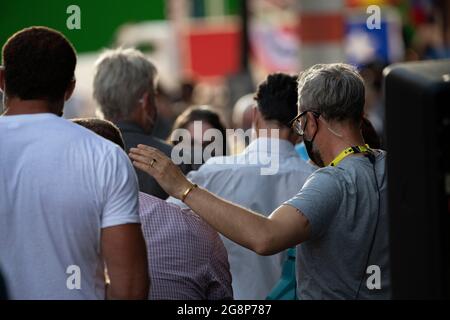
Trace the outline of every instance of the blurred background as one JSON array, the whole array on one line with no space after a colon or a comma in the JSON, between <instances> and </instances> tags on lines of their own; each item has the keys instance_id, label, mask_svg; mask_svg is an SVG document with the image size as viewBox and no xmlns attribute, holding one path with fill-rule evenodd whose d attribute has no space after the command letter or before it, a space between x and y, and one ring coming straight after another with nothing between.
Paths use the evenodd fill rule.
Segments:
<instances>
[{"instance_id":1,"label":"blurred background","mask_svg":"<svg viewBox=\"0 0 450 320\"><path fill-rule=\"evenodd\" d=\"M448 0L147 0L69 1L64 0L5 0L0 7L0 44L4 43L14 32L32 25L45 25L61 31L72 41L79 54L76 92L64 111L67 118L100 115L92 98L92 83L95 61L104 48L135 47L143 51L156 63L160 74L158 105L160 118L154 134L163 139L167 137L174 121L179 114L191 105L209 105L219 111L228 127L243 127L242 119L233 121L233 109L239 98L254 91L257 85L269 73L278 71L296 73L316 63L349 62L359 67L368 85L366 112L377 132L382 135L385 127L381 94L381 72L386 65L396 62L450 57L450 5ZM68 30L66 23L68 18L67 7L75 4L81 8L81 30ZM370 15L366 10L371 4L381 7L381 28L369 30L366 23Z\"/></svg>"},{"instance_id":2,"label":"blurred background","mask_svg":"<svg viewBox=\"0 0 450 320\"><path fill-rule=\"evenodd\" d=\"M383 79L385 67L394 63L450 58L450 0L129 0L2 0L0 7L0 45L4 44L14 32L33 25L47 26L59 30L69 38L78 52L77 85L74 96L66 105L64 113L65 118L101 116L92 97L92 86L96 60L106 48L135 47L145 53L156 65L159 71L159 83L157 103L159 118L152 135L163 139L167 138L177 117L190 107L207 105L219 113L227 128L251 128L251 108L254 103L252 97L258 84L270 73L278 71L295 74L317 63L346 62L357 66L366 82L366 115L376 132L374 141L378 142L378 137L388 137L381 146L389 151L388 170L390 176L389 191L390 230L393 286L395 299L450 298L450 235L448 227L450 223L450 103L450 60L397 66ZM69 30L67 7L77 5L81 11L81 29ZM380 28L370 28L375 11L368 10L374 5L380 9ZM242 151L248 141L234 143L231 139L230 154ZM297 150L303 158L307 158L304 147Z\"/></svg>"}]
</instances>

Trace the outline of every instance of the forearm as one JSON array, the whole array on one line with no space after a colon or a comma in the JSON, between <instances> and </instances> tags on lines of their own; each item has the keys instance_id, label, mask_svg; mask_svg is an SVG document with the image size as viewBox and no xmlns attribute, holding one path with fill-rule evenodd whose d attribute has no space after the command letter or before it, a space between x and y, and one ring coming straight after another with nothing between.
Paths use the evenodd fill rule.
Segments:
<instances>
[{"instance_id":1,"label":"forearm","mask_svg":"<svg viewBox=\"0 0 450 320\"><path fill-rule=\"evenodd\" d=\"M289 220L287 223L280 219L268 218L226 201L200 188L194 188L187 195L184 200L186 204L206 221L215 229L226 237L239 244L262 255L274 254L293 242L285 238L285 229L293 224ZM157 180L167 193L178 199L182 199L191 188L192 184L173 163L170 159L155 148L141 145L130 150L130 157L134 160L133 164L138 168L148 173ZM297 229L293 234L298 234Z\"/></svg>"},{"instance_id":2,"label":"forearm","mask_svg":"<svg viewBox=\"0 0 450 320\"><path fill-rule=\"evenodd\" d=\"M106 300L148 300L148 295L150 282L148 278L144 275L128 280L126 285L115 285L110 283L106 287Z\"/></svg>"},{"instance_id":3,"label":"forearm","mask_svg":"<svg viewBox=\"0 0 450 320\"><path fill-rule=\"evenodd\" d=\"M130 149L130 156L134 161L134 166L146 172L155 178L167 193L178 199L183 199L185 203L215 229L226 237L239 244L262 255L271 255L305 241L309 236L309 223L303 214L299 214L296 209L290 206L281 206L271 214L269 218L228 202L200 188L193 188L192 184L171 160L157 149L143 145Z\"/></svg>"},{"instance_id":4,"label":"forearm","mask_svg":"<svg viewBox=\"0 0 450 320\"><path fill-rule=\"evenodd\" d=\"M194 188L188 195L185 200L186 204L221 234L235 242L247 248L260 254L266 254L270 241L272 228L270 226L271 221L266 217L224 200L201 188Z\"/></svg>"},{"instance_id":5,"label":"forearm","mask_svg":"<svg viewBox=\"0 0 450 320\"><path fill-rule=\"evenodd\" d=\"M147 299L150 283L148 271L148 267L146 247L140 224L126 224L102 229L102 254L106 266L109 282L106 291L106 299Z\"/></svg>"}]
</instances>

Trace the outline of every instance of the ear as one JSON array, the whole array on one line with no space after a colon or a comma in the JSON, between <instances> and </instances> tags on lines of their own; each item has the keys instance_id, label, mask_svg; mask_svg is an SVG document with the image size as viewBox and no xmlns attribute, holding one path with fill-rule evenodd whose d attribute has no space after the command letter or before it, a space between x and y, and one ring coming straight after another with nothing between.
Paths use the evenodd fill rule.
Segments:
<instances>
[{"instance_id":1,"label":"ear","mask_svg":"<svg viewBox=\"0 0 450 320\"><path fill-rule=\"evenodd\" d=\"M68 88L65 93L64 97L64 101L68 101L71 97L74 91L76 85L76 81L74 78L70 83Z\"/></svg>"},{"instance_id":2,"label":"ear","mask_svg":"<svg viewBox=\"0 0 450 320\"><path fill-rule=\"evenodd\" d=\"M146 92L139 101L140 107L145 110L149 105L149 94L150 93Z\"/></svg>"},{"instance_id":3,"label":"ear","mask_svg":"<svg viewBox=\"0 0 450 320\"><path fill-rule=\"evenodd\" d=\"M288 129L290 130L288 141L289 141L295 145L296 145L302 142L303 141L303 137L300 136L294 132L293 131L292 129Z\"/></svg>"},{"instance_id":4,"label":"ear","mask_svg":"<svg viewBox=\"0 0 450 320\"><path fill-rule=\"evenodd\" d=\"M312 137L313 135L317 133L318 129L318 122L316 117L310 112L308 112L306 116L307 122L305 130L305 134L306 133L308 137Z\"/></svg>"},{"instance_id":5,"label":"ear","mask_svg":"<svg viewBox=\"0 0 450 320\"><path fill-rule=\"evenodd\" d=\"M2 66L0 66L0 92L1 90L4 94L5 92L5 74L4 67Z\"/></svg>"}]
</instances>

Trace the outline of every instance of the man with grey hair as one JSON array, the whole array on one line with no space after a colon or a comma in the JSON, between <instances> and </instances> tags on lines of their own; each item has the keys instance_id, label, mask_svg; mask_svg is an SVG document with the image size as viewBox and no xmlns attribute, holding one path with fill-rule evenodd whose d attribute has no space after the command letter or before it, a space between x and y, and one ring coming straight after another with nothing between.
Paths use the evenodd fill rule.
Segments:
<instances>
[{"instance_id":1,"label":"man with grey hair","mask_svg":"<svg viewBox=\"0 0 450 320\"><path fill-rule=\"evenodd\" d=\"M223 200L202 188L191 183L169 159L156 149L144 146L130 150L135 166L155 177L170 195L182 200L214 228L228 238L262 255L270 255L297 245L297 295L301 299L390 299L390 278L387 205L386 153L381 150L373 150L365 144L361 131L365 91L363 80L353 67L343 64L326 64L314 66L303 73L299 81L298 115L292 121L293 128L305 140L311 159L321 167L310 176L298 194L280 206L268 217L251 211ZM156 161L154 166L147 165L152 158Z\"/></svg>"},{"instance_id":2,"label":"man with grey hair","mask_svg":"<svg viewBox=\"0 0 450 320\"><path fill-rule=\"evenodd\" d=\"M123 134L127 150L140 144L145 144L157 148L167 155L171 154L172 147L151 135L157 118L156 95L157 73L156 67L140 51L133 49L120 49L106 51L97 61L94 82L94 98L99 104L104 117L118 126ZM165 199L167 195L153 178L137 170L140 191Z\"/></svg>"}]
</instances>

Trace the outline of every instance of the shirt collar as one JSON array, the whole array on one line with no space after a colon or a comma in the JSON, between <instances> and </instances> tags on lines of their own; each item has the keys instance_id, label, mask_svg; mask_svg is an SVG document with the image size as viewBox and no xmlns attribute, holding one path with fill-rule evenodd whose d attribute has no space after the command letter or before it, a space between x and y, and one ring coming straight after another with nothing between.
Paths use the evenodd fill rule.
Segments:
<instances>
[{"instance_id":1,"label":"shirt collar","mask_svg":"<svg viewBox=\"0 0 450 320\"><path fill-rule=\"evenodd\" d=\"M38 113L34 114L28 114L8 115L4 115L0 116L0 121L6 121L4 122L12 121L10 122L21 121L32 121L49 119L54 118L61 118L56 115L57 114L49 113Z\"/></svg>"},{"instance_id":2,"label":"shirt collar","mask_svg":"<svg viewBox=\"0 0 450 320\"><path fill-rule=\"evenodd\" d=\"M260 137L250 143L250 145L245 149L244 153L276 153L284 155L296 155L295 147L292 143L284 139L273 138L267 137Z\"/></svg>"},{"instance_id":3,"label":"shirt collar","mask_svg":"<svg viewBox=\"0 0 450 320\"><path fill-rule=\"evenodd\" d=\"M137 133L146 134L145 130L140 127L137 123L131 121L121 120L122 121L117 121L116 124L122 132L133 132Z\"/></svg>"}]
</instances>

